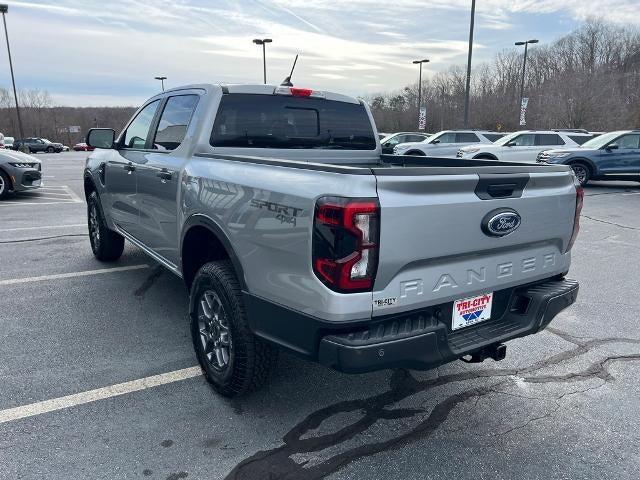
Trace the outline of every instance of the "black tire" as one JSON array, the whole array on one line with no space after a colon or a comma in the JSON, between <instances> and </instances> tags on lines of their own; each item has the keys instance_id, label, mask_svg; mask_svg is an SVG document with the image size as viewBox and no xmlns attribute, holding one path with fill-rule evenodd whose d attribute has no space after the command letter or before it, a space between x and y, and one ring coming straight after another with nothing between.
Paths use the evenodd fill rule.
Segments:
<instances>
[{"instance_id":1,"label":"black tire","mask_svg":"<svg viewBox=\"0 0 640 480\"><path fill-rule=\"evenodd\" d=\"M53 153L55 152L55 148L53 147L47 147L47 150L46 148L47 153Z\"/></svg>"},{"instance_id":2,"label":"black tire","mask_svg":"<svg viewBox=\"0 0 640 480\"><path fill-rule=\"evenodd\" d=\"M90 243L94 255L99 261L110 262L117 260L122 255L124 248L124 239L120 234L109 229L104 218L99 199L95 191L89 195L87 203L88 225Z\"/></svg>"},{"instance_id":3,"label":"black tire","mask_svg":"<svg viewBox=\"0 0 640 480\"><path fill-rule=\"evenodd\" d=\"M482 154L475 157L474 158L474 159L489 160L498 160L494 157L486 154Z\"/></svg>"},{"instance_id":4,"label":"black tire","mask_svg":"<svg viewBox=\"0 0 640 480\"><path fill-rule=\"evenodd\" d=\"M424 152L417 150L411 150L413 151L406 152L405 155L413 155L422 156L426 156Z\"/></svg>"},{"instance_id":5,"label":"black tire","mask_svg":"<svg viewBox=\"0 0 640 480\"><path fill-rule=\"evenodd\" d=\"M277 362L279 350L255 336L250 330L242 298L241 288L232 265L228 260L207 263L200 268L193 282L190 297L190 319L193 344L198 360L207 380L219 394L229 397L239 396L259 389L268 379Z\"/></svg>"},{"instance_id":6,"label":"black tire","mask_svg":"<svg viewBox=\"0 0 640 480\"><path fill-rule=\"evenodd\" d=\"M580 183L580 185L584 187L589 181L591 177L591 171L590 167L586 164L582 162L573 162L569 164L575 174L577 178Z\"/></svg>"},{"instance_id":7,"label":"black tire","mask_svg":"<svg viewBox=\"0 0 640 480\"><path fill-rule=\"evenodd\" d=\"M4 171L0 170L0 200L7 198L10 194L12 184L8 176Z\"/></svg>"}]
</instances>

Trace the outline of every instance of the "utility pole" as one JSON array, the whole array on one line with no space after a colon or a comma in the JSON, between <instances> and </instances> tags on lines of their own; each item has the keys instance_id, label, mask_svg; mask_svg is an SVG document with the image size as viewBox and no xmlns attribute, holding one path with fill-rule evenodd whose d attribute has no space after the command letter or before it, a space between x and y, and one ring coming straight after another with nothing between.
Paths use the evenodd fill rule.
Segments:
<instances>
[{"instance_id":1,"label":"utility pole","mask_svg":"<svg viewBox=\"0 0 640 480\"><path fill-rule=\"evenodd\" d=\"M268 83L267 82L266 77L266 44L272 42L272 39L264 38L266 39L254 39L253 42L254 43L258 45L262 45L263 55L263 72L264 84Z\"/></svg>"},{"instance_id":2,"label":"utility pole","mask_svg":"<svg viewBox=\"0 0 640 480\"><path fill-rule=\"evenodd\" d=\"M13 67L8 34L6 21L5 14L8 13L8 5L4 4L0 4L0 13L2 13L7 48L12 81L15 103L17 117L18 121L19 131L21 139L25 138L24 137L24 132L20 114L19 104L15 82Z\"/></svg>"},{"instance_id":3,"label":"utility pole","mask_svg":"<svg viewBox=\"0 0 640 480\"><path fill-rule=\"evenodd\" d=\"M469 113L469 104L470 88L471 68L472 60L473 38L474 30L475 12L475 8L476 0L472 0L470 26L469 40L468 55L467 70L466 79L465 100L464 109L464 127L468 129Z\"/></svg>"}]
</instances>

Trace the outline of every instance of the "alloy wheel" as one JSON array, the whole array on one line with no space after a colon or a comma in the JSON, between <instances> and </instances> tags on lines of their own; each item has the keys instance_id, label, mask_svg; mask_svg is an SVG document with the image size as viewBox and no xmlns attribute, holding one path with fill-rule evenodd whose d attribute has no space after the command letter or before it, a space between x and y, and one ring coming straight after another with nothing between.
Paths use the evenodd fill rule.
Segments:
<instances>
[{"instance_id":1,"label":"alloy wheel","mask_svg":"<svg viewBox=\"0 0 640 480\"><path fill-rule=\"evenodd\" d=\"M100 232L98 216L97 208L95 204L96 203L92 203L89 210L89 232L92 244L96 250L99 246L100 242Z\"/></svg>"},{"instance_id":2,"label":"alloy wheel","mask_svg":"<svg viewBox=\"0 0 640 480\"><path fill-rule=\"evenodd\" d=\"M0 177L0 195L2 195L3 194L6 187L5 184L4 179L1 174Z\"/></svg>"},{"instance_id":3,"label":"alloy wheel","mask_svg":"<svg viewBox=\"0 0 640 480\"><path fill-rule=\"evenodd\" d=\"M228 369L231 355L233 348L228 320L223 306L217 293L211 290L207 290L201 296L198 305L198 325L203 353L209 365L215 370L222 373Z\"/></svg>"},{"instance_id":4,"label":"alloy wheel","mask_svg":"<svg viewBox=\"0 0 640 480\"><path fill-rule=\"evenodd\" d=\"M586 168L584 166L580 165L573 165L571 166L580 184L582 184L587 180L588 176L588 172Z\"/></svg>"}]
</instances>

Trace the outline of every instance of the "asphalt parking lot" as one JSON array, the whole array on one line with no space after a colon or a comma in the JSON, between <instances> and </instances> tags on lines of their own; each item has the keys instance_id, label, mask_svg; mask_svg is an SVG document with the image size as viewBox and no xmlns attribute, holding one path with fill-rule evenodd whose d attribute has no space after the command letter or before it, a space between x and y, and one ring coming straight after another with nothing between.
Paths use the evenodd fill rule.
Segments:
<instances>
[{"instance_id":1,"label":"asphalt parking lot","mask_svg":"<svg viewBox=\"0 0 640 480\"><path fill-rule=\"evenodd\" d=\"M88 242L81 175L86 153L41 154L46 189L18 195L0 205L0 473L1 478L303 479L513 479L635 479L640 477L640 379L640 339L638 266L640 262L640 183L602 182L587 186L581 233L575 248L571 276L582 283L578 302L556 318L547 332L509 343L506 361L471 365L457 362L429 372L389 371L357 376L344 375L284 354L271 384L253 396L231 401L215 395L198 372L186 320L187 295L182 283L130 244L117 264L102 264L93 258Z\"/></svg>"}]
</instances>

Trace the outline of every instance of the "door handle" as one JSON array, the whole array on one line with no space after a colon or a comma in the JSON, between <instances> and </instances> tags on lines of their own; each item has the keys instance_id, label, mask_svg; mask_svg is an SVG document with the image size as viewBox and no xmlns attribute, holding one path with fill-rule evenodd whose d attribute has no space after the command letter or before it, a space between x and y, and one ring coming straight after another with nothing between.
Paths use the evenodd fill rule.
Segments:
<instances>
[{"instance_id":1,"label":"door handle","mask_svg":"<svg viewBox=\"0 0 640 480\"><path fill-rule=\"evenodd\" d=\"M166 183L168 181L172 179L172 173L165 169L164 169L159 172L155 175L161 179L162 183Z\"/></svg>"},{"instance_id":2,"label":"door handle","mask_svg":"<svg viewBox=\"0 0 640 480\"><path fill-rule=\"evenodd\" d=\"M136 170L136 167L132 164L130 163L123 166L124 170L128 171L130 175L130 173Z\"/></svg>"}]
</instances>

